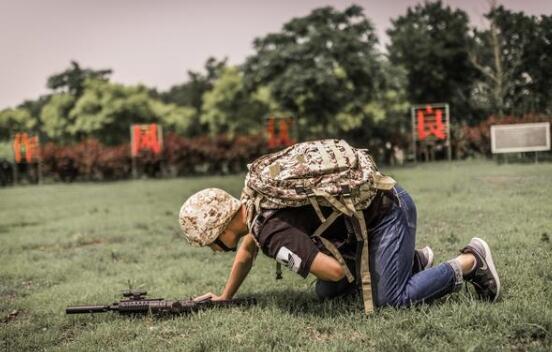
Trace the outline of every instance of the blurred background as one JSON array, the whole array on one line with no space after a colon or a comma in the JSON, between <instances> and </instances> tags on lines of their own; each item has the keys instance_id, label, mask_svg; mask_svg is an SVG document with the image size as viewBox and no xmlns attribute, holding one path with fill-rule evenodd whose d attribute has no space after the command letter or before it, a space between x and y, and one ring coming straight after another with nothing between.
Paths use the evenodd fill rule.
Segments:
<instances>
[{"instance_id":1,"label":"blurred background","mask_svg":"<svg viewBox=\"0 0 552 352\"><path fill-rule=\"evenodd\" d=\"M168 177L203 174L230 174L244 171L247 163L264 153L276 150L298 141L320 138L344 138L355 146L369 148L380 164L401 165L422 161L492 157L490 125L552 121L552 1L316 1L127 1L0 1L0 6L0 78L0 183L4 185L42 181L109 180L136 177ZM516 161L534 161L534 153L516 154ZM550 152L539 152L539 160L551 159Z\"/></svg>"}]
</instances>

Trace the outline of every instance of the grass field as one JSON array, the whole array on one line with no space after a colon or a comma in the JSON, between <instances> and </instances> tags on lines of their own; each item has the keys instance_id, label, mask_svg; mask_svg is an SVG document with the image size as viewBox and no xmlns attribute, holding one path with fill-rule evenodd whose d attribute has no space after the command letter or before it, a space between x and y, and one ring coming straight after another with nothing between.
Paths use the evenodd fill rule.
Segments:
<instances>
[{"instance_id":1,"label":"grass field","mask_svg":"<svg viewBox=\"0 0 552 352\"><path fill-rule=\"evenodd\" d=\"M66 316L63 310L67 305L112 303L129 283L146 288L153 297L182 298L222 289L232 260L232 254L214 254L208 249L190 248L179 236L177 213L182 201L193 192L208 186L217 186L238 194L243 181L240 176L118 182L114 183L30 186L0 189L0 351L274 351L306 350L311 351L435 351L552 350L552 164L526 165L499 165L482 162L422 165L412 168L386 170L411 193L418 206L418 246L432 245L439 263L451 257L474 235L488 239L502 280L502 299L496 304L483 303L474 298L472 291L463 290L436 303L405 310L384 309L369 317L363 315L359 301L317 302L313 292L313 276L304 280L290 272L284 272L284 280L274 281L274 262L260 255L250 275L238 294L242 296L256 296L259 302L256 307L210 310L188 316L160 319L151 317L127 318L109 313L100 315Z\"/></svg>"}]
</instances>

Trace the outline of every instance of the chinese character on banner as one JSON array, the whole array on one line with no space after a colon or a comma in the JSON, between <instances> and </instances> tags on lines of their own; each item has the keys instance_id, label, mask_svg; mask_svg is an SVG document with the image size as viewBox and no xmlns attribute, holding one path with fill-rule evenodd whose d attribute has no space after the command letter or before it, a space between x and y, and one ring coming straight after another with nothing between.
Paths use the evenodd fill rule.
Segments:
<instances>
[{"instance_id":1,"label":"chinese character on banner","mask_svg":"<svg viewBox=\"0 0 552 352\"><path fill-rule=\"evenodd\" d=\"M417 126L418 140L422 141L433 135L437 140L444 140L447 138L446 133L447 130L444 121L445 107L437 107L428 105L422 108L416 108L416 122Z\"/></svg>"},{"instance_id":2,"label":"chinese character on banner","mask_svg":"<svg viewBox=\"0 0 552 352\"><path fill-rule=\"evenodd\" d=\"M291 145L295 143L290 135L290 131L293 127L293 118L281 118L269 117L267 120L267 125L266 129L267 137L267 145L269 149L280 147L286 147ZM276 132L276 126L279 129Z\"/></svg>"},{"instance_id":3,"label":"chinese character on banner","mask_svg":"<svg viewBox=\"0 0 552 352\"><path fill-rule=\"evenodd\" d=\"M162 147L162 134L161 127L157 124L141 124L139 125L132 125L131 130L131 153L132 157L136 157L140 152L144 150L148 150L157 155L161 153Z\"/></svg>"},{"instance_id":4,"label":"chinese character on banner","mask_svg":"<svg viewBox=\"0 0 552 352\"><path fill-rule=\"evenodd\" d=\"M38 161L39 157L39 143L38 136L29 136L28 133L21 132L15 134L13 138L12 145L14 156L15 162L19 164L20 163L25 162L30 163Z\"/></svg>"}]
</instances>

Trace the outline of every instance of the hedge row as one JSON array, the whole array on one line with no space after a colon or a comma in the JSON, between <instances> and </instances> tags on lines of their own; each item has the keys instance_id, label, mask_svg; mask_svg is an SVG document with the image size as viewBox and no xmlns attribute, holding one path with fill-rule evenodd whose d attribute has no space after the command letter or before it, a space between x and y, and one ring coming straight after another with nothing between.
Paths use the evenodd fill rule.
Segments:
<instances>
[{"instance_id":1,"label":"hedge row","mask_svg":"<svg viewBox=\"0 0 552 352\"><path fill-rule=\"evenodd\" d=\"M148 152L143 152L136 160L136 167L140 175L156 176L163 175L178 176L200 174L223 174L243 171L248 163L264 153L264 139L259 136L241 136L230 138L224 136L210 137L201 137L190 139L172 134L165 137L163 152L159 155L154 155ZM64 181L71 181L75 179L94 180L108 180L128 178L132 176L132 160L130 156L130 148L128 144L117 146L107 146L94 139L88 139L80 143L63 147L49 142L42 147L42 167L44 176L51 176Z\"/></svg>"},{"instance_id":2,"label":"hedge row","mask_svg":"<svg viewBox=\"0 0 552 352\"><path fill-rule=\"evenodd\" d=\"M223 135L215 137L204 136L191 139L172 134L165 136L163 152L159 156L144 152L136 160L136 167L139 175L156 176L179 176L203 174L226 174L244 171L247 163L267 152L265 139L261 135L228 137ZM52 143L47 143L41 147L42 161L42 172L44 176L69 181L77 179L90 180L112 180L132 177L132 162L129 145L107 146L94 139L88 139L78 144L63 146ZM490 126L502 124L540 122L552 122L552 117L532 115L521 117L499 117L493 116L476 126L453 126L452 143L455 158L460 159L478 155L491 156L490 137ZM5 159L0 166L0 184L10 183L11 173L10 164ZM409 141L410 134L403 137ZM23 166L22 170L33 170Z\"/></svg>"}]
</instances>

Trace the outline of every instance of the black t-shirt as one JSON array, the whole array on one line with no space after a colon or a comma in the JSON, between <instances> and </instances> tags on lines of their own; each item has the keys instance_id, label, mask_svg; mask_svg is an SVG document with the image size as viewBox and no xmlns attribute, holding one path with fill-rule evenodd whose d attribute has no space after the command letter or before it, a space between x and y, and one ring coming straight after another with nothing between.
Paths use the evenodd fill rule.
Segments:
<instances>
[{"instance_id":1,"label":"black t-shirt","mask_svg":"<svg viewBox=\"0 0 552 352\"><path fill-rule=\"evenodd\" d=\"M320 220L312 206L308 205L303 207L287 208L271 211L258 217L258 222L254 227L253 234L256 238L264 254L275 259L303 277L307 276L315 256L321 251L327 254L331 255L317 239L310 237L321 224ZM353 230L350 225L346 223L344 216L340 216L329 227L322 236L329 240L337 247L341 254L348 263L356 258L356 240ZM370 206L364 210L364 215L368 229L374 227L385 215L391 207L392 203L382 201L387 196L379 192ZM329 208L321 208L326 218L333 211Z\"/></svg>"},{"instance_id":2,"label":"black t-shirt","mask_svg":"<svg viewBox=\"0 0 552 352\"><path fill-rule=\"evenodd\" d=\"M321 248L309 237L321 223L312 206L304 206L302 207L281 209L272 214L260 224L260 229L257 238L263 253L285 265L291 270L304 277L308 275L312 261ZM347 237L347 229L341 216L335 221L325 233L323 236L329 239L335 236L342 239ZM329 209L322 209L326 216Z\"/></svg>"},{"instance_id":3,"label":"black t-shirt","mask_svg":"<svg viewBox=\"0 0 552 352\"><path fill-rule=\"evenodd\" d=\"M260 220L258 231L255 235L264 254L278 261L303 277L308 275L312 262L319 251L329 254L321 243L316 239L310 237L321 223L313 207L308 206L281 209ZM344 259L354 259L356 252L356 244L354 234L345 223L344 216L339 216L322 235L332 242L339 250ZM326 218L332 211L328 208L321 208Z\"/></svg>"}]
</instances>

